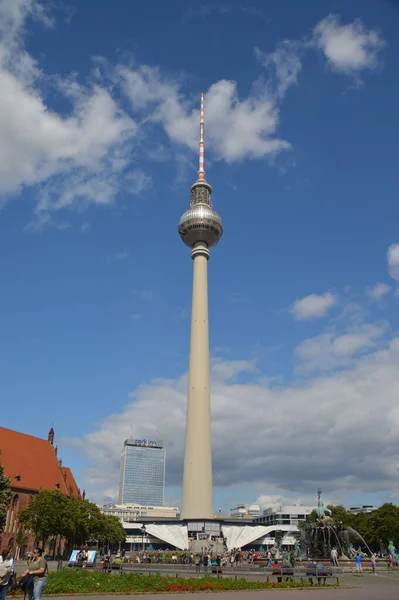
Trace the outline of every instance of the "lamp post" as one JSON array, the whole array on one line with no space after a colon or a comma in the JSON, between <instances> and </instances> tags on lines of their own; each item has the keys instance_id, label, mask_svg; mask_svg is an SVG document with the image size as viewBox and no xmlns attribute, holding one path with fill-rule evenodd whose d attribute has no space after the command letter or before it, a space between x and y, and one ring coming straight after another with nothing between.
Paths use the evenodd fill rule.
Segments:
<instances>
[{"instance_id":1,"label":"lamp post","mask_svg":"<svg viewBox=\"0 0 399 600\"><path fill-rule=\"evenodd\" d=\"M146 533L146 528L144 524L141 528L142 536L142 550L144 553L145 547L144 537Z\"/></svg>"}]
</instances>

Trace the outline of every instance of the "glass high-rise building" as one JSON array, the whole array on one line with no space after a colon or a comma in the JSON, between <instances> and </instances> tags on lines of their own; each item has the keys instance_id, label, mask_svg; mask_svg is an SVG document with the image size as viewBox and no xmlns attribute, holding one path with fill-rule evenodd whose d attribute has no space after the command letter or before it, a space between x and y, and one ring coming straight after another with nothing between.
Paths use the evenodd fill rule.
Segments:
<instances>
[{"instance_id":1,"label":"glass high-rise building","mask_svg":"<svg viewBox=\"0 0 399 600\"><path fill-rule=\"evenodd\" d=\"M119 491L119 503L135 503L148 506L163 506L164 502L165 473L166 453L161 440L154 441L145 439L137 440L130 439L125 441L121 457Z\"/></svg>"}]
</instances>

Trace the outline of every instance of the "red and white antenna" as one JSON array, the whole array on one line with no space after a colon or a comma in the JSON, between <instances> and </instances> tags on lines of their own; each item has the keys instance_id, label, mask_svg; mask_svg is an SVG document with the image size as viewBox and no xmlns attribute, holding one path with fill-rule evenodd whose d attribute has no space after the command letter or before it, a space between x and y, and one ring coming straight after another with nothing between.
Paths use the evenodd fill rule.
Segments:
<instances>
[{"instance_id":1,"label":"red and white antenna","mask_svg":"<svg viewBox=\"0 0 399 600\"><path fill-rule=\"evenodd\" d=\"M201 92L200 115L200 131L199 154L199 161L198 180L205 180L204 159L204 100L205 94Z\"/></svg>"}]
</instances>

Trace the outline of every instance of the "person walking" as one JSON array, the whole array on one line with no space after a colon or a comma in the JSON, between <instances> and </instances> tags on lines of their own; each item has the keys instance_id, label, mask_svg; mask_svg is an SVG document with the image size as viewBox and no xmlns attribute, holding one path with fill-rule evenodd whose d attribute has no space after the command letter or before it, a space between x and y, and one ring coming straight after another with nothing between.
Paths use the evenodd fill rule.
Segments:
<instances>
[{"instance_id":1,"label":"person walking","mask_svg":"<svg viewBox=\"0 0 399 600\"><path fill-rule=\"evenodd\" d=\"M5 549L1 552L0 573L0 600L4 600L6 596L9 586L13 571L13 562L11 558L11 553L10 549Z\"/></svg>"},{"instance_id":2,"label":"person walking","mask_svg":"<svg viewBox=\"0 0 399 600\"><path fill-rule=\"evenodd\" d=\"M34 583L33 588L29 588L29 600L41 600L42 593L47 584L48 566L46 561L43 556L43 550L37 546L33 552L33 557L27 569L22 575L32 574Z\"/></svg>"},{"instance_id":3,"label":"person walking","mask_svg":"<svg viewBox=\"0 0 399 600\"><path fill-rule=\"evenodd\" d=\"M376 554L373 552L371 555L371 560L372 574L374 575L378 574L376 572Z\"/></svg>"},{"instance_id":4,"label":"person walking","mask_svg":"<svg viewBox=\"0 0 399 600\"><path fill-rule=\"evenodd\" d=\"M333 566L338 567L339 567L338 558L338 553L336 548L333 548L331 551L331 557L333 565Z\"/></svg>"},{"instance_id":5,"label":"person walking","mask_svg":"<svg viewBox=\"0 0 399 600\"><path fill-rule=\"evenodd\" d=\"M197 553L195 561L196 572L200 572L201 568L201 555Z\"/></svg>"},{"instance_id":6,"label":"person walking","mask_svg":"<svg viewBox=\"0 0 399 600\"><path fill-rule=\"evenodd\" d=\"M363 576L362 565L360 553L358 552L356 555L355 561L356 563L356 571L358 576Z\"/></svg>"}]
</instances>

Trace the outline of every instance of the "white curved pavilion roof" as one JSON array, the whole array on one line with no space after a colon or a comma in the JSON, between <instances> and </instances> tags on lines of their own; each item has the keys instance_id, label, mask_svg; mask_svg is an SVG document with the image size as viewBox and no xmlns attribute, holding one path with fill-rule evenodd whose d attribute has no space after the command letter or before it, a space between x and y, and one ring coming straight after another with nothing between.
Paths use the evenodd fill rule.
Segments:
<instances>
[{"instance_id":1,"label":"white curved pavilion roof","mask_svg":"<svg viewBox=\"0 0 399 600\"><path fill-rule=\"evenodd\" d=\"M145 523L145 527L146 533L177 548L183 550L189 548L188 531L187 526L177 525L166 525ZM124 529L141 529L144 523L138 522L123 522Z\"/></svg>"},{"instance_id":2,"label":"white curved pavilion roof","mask_svg":"<svg viewBox=\"0 0 399 600\"><path fill-rule=\"evenodd\" d=\"M227 549L230 550L234 548L241 548L254 541L266 537L273 531L298 532L296 525L281 525L263 526L259 525L257 526L222 526L222 531L227 545Z\"/></svg>"}]
</instances>

